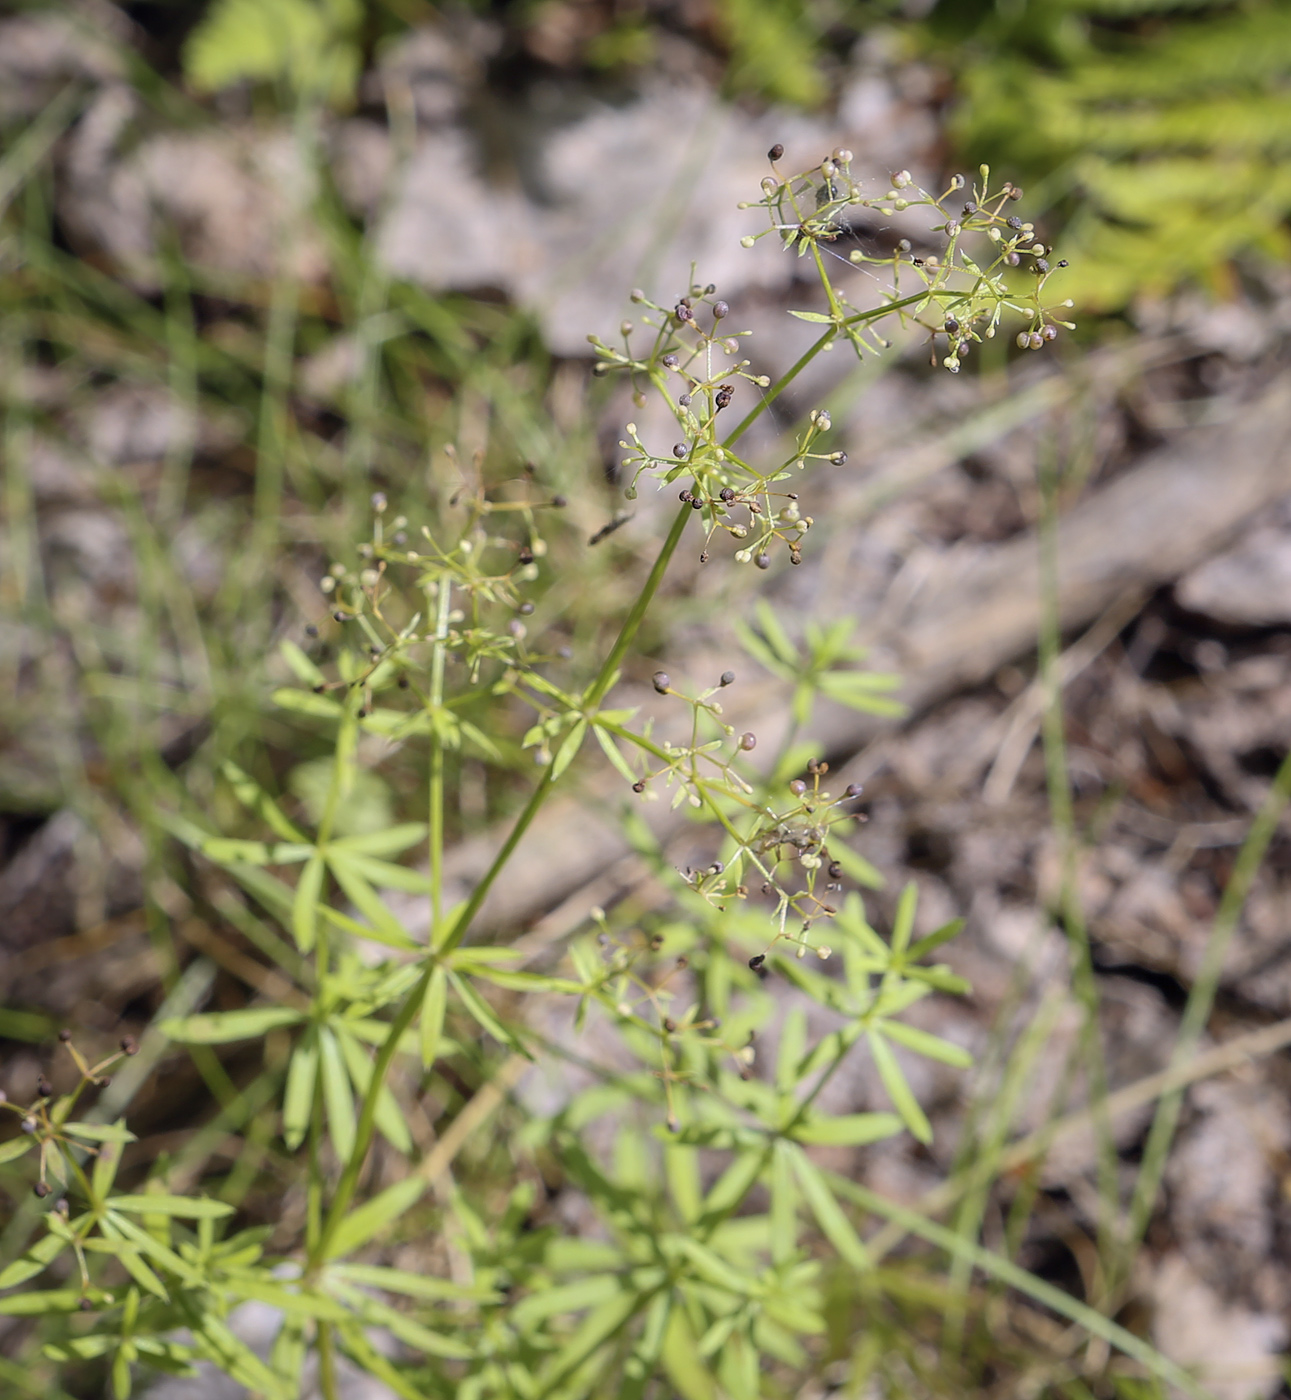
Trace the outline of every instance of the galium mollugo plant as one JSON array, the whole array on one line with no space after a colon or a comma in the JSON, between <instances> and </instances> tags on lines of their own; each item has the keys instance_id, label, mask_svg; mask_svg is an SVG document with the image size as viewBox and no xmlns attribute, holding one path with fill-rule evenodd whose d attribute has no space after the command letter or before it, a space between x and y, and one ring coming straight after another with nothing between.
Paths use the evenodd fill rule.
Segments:
<instances>
[{"instance_id":1,"label":"galium mollugo plant","mask_svg":"<svg viewBox=\"0 0 1291 1400\"><path fill-rule=\"evenodd\" d=\"M865 196L844 150L793 176L776 146L760 200L768 236L816 267L826 309L791 313L821 328L817 340L778 381L759 373L714 286L693 283L674 299L631 294L639 310L614 345L593 336L597 374L626 376L638 406L659 395L677 426L662 452L629 423L621 442L630 498L649 480L679 487L680 506L609 650L581 674L542 639L541 583L551 532L568 504L528 475L500 487L450 453L455 492L424 522L398 517L374 494L371 537L322 579L339 644L328 670L291 641L281 650L298 683L275 692L277 707L332 740L330 782L307 821L232 763L223 777L248 816L243 835L213 833L195 811L167 816L171 833L238 886L285 935L261 941L287 992L238 1010L194 1013L159 1027L174 1042L195 1047L261 1041L287 1049L277 1068L281 1153L302 1161L305 1199L300 1233L269 1251L270 1227L235 1230L229 1201L171 1190L161 1168L135 1194L114 1192L127 1126L74 1118L78 1096L104 1069L82 1063L78 1089L19 1108L23 1132L0 1148L0 1162L38 1161L43 1227L0 1275L0 1314L47 1319L46 1356L67 1365L104 1359L119 1400L144 1368L181 1371L204 1359L268 1400L297 1397L311 1352L325 1397L335 1400L339 1354L404 1397L555 1397L789 1394L826 1349L823 1284L835 1272L869 1270L861 1220L813 1149L858 1147L907 1130L926 1143L932 1134L895 1048L963 1067L963 1050L900 1019L917 999L965 985L930 957L959 924L916 938L914 889L902 894L888 939L870 928L857 888L875 877L850 841L860 789L840 788L803 737L820 694L860 709L891 711L894 680L859 669L848 626L811 627L797 643L765 604L733 641L791 686L793 727L768 765L754 733L730 724L722 706L737 673L696 688L657 671L653 691L689 715L680 742L610 699L679 546L698 534L703 561L727 541L737 562L801 561L813 521L797 490L809 464L846 465L826 409L814 409L786 452L768 463L745 454L747 430L817 355L844 343L863 356L883 350L886 326L921 327L949 371L1014 313L1031 348L1061 325L1043 299L1049 255L1010 211L1019 191L957 180L935 197L899 173L885 195ZM532 955L485 930L480 911L554 791L590 747L622 781L626 834L671 892L669 905L593 912L566 946ZM502 1090L528 1062L573 1058L591 1079L552 1115L516 1127L501 1204L487 1156L446 1191L453 1120L432 1148L415 1140L403 1101L419 1080L451 1101L465 1082L479 1085L456 1122L509 1113ZM517 744L533 756L526 797L486 871L455 906L445 892L446 799L461 754L515 770ZM372 740L425 747L424 820L363 831L346 820L364 744ZM670 867L639 805L664 796L711 830L712 857L695 870ZM862 1040L869 1047L891 1110L832 1114L824 1092ZM579 1029L597 1020L618 1046L613 1064L593 1062L549 1033L529 1008L565 997ZM848 218L868 210L934 225L889 252L837 251L856 240ZM579 1195L597 1222L591 1236L570 1237L543 1214L536 1186L542 1176ZM231 1315L251 1300L279 1308L283 1325L268 1357L240 1340ZM439 1272L390 1263L433 1224ZM777 1015L790 988L833 1028L812 1036L802 1007ZM774 1065L763 1071L759 1038L779 1019ZM476 719L527 710L524 733ZM429 911L424 935L406 917L410 896ZM858 290L878 287L874 304L858 310ZM376 1161L389 1185L368 1185Z\"/></svg>"}]
</instances>

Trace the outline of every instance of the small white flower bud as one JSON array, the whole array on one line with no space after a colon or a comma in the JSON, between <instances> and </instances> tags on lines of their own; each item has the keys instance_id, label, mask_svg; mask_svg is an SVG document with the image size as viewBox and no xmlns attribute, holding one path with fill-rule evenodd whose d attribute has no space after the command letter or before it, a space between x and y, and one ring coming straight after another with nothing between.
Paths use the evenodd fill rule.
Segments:
<instances>
[{"instance_id":1,"label":"small white flower bud","mask_svg":"<svg viewBox=\"0 0 1291 1400\"><path fill-rule=\"evenodd\" d=\"M756 241L753 236L745 236L740 240L741 246L747 249L753 247Z\"/></svg>"},{"instance_id":2,"label":"small white flower bud","mask_svg":"<svg viewBox=\"0 0 1291 1400\"><path fill-rule=\"evenodd\" d=\"M904 188L909 186L912 182L912 176L908 170L903 169L893 176L892 183L898 188Z\"/></svg>"}]
</instances>

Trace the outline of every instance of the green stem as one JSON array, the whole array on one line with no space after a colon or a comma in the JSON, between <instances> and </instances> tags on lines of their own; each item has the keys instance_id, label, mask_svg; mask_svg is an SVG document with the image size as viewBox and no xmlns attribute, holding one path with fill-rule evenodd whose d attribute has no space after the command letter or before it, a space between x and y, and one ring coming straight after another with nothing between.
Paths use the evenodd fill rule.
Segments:
<instances>
[{"instance_id":1,"label":"green stem","mask_svg":"<svg viewBox=\"0 0 1291 1400\"><path fill-rule=\"evenodd\" d=\"M642 590L623 624L617 639L594 681L584 695L584 709L587 713L598 707L609 689L622 662L657 592L692 513L688 504L679 511Z\"/></svg>"},{"instance_id":2,"label":"green stem","mask_svg":"<svg viewBox=\"0 0 1291 1400\"><path fill-rule=\"evenodd\" d=\"M432 726L430 740L429 809L428 817L430 850L431 922L431 939L433 943L442 919L443 890L444 812L444 749L437 730ZM437 712L443 705L446 652L445 641L451 602L451 584L446 574L439 582L435 635L432 657L429 705Z\"/></svg>"}]
</instances>

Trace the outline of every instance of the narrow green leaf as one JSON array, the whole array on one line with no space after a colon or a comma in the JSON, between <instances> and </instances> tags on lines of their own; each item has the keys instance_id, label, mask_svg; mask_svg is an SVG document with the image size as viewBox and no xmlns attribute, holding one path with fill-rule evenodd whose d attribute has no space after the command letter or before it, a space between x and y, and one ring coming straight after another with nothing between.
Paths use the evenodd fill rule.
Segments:
<instances>
[{"instance_id":1,"label":"narrow green leaf","mask_svg":"<svg viewBox=\"0 0 1291 1400\"><path fill-rule=\"evenodd\" d=\"M304 865L294 893L291 914L291 925L294 938L301 951L308 953L314 948L316 939L318 902L322 891L326 867L322 854L315 852Z\"/></svg>"},{"instance_id":2,"label":"narrow green leaf","mask_svg":"<svg viewBox=\"0 0 1291 1400\"><path fill-rule=\"evenodd\" d=\"M405 1118L388 1084L383 1084L378 1094L374 1120L378 1129L395 1148L406 1155L411 1155L413 1148L412 1138ZM335 1035L341 1047L350 1076L360 1097L366 1096L372 1077L372 1063L364 1049L353 1036L346 1034L339 1024L335 1026Z\"/></svg>"},{"instance_id":3,"label":"narrow green leaf","mask_svg":"<svg viewBox=\"0 0 1291 1400\"><path fill-rule=\"evenodd\" d=\"M897 1021L883 1021L881 1027L884 1035L923 1056L961 1069L971 1067L973 1061L971 1055L961 1047L922 1030Z\"/></svg>"},{"instance_id":4,"label":"narrow green leaf","mask_svg":"<svg viewBox=\"0 0 1291 1400\"><path fill-rule=\"evenodd\" d=\"M120 1344L120 1336L99 1334L70 1339L61 1344L46 1344L43 1350L45 1355L56 1361L67 1362L73 1359L88 1360L103 1355Z\"/></svg>"},{"instance_id":5,"label":"narrow green leaf","mask_svg":"<svg viewBox=\"0 0 1291 1400\"><path fill-rule=\"evenodd\" d=\"M424 896L429 893L430 883L428 873L422 871L360 854L347 853L346 860L353 870L377 889L395 889Z\"/></svg>"},{"instance_id":6,"label":"narrow green leaf","mask_svg":"<svg viewBox=\"0 0 1291 1400\"><path fill-rule=\"evenodd\" d=\"M419 946L394 914L358 870L355 861L333 848L328 849L328 865L347 897L381 935L381 940L389 945L417 951Z\"/></svg>"},{"instance_id":7,"label":"narrow green leaf","mask_svg":"<svg viewBox=\"0 0 1291 1400\"><path fill-rule=\"evenodd\" d=\"M546 991L575 995L583 994L588 990L583 984L560 978L540 974L493 967L480 967L473 975L495 985L512 990L533 992Z\"/></svg>"},{"instance_id":8,"label":"narrow green leaf","mask_svg":"<svg viewBox=\"0 0 1291 1400\"><path fill-rule=\"evenodd\" d=\"M459 719L459 725L462 735L472 743L486 757L495 762L501 762L504 756L496 744L476 725L464 719Z\"/></svg>"},{"instance_id":9,"label":"narrow green leaf","mask_svg":"<svg viewBox=\"0 0 1291 1400\"><path fill-rule=\"evenodd\" d=\"M318 1063L318 1046L316 1032L311 1028L300 1040L293 1051L288 1072L283 1103L283 1137L288 1150L296 1151L304 1140L313 1110L314 1094Z\"/></svg>"},{"instance_id":10,"label":"narrow green leaf","mask_svg":"<svg viewBox=\"0 0 1291 1400\"><path fill-rule=\"evenodd\" d=\"M121 1241L114 1241L113 1256L117 1258L137 1284L163 1302L168 1303L170 1298L165 1286L155 1272L145 1263L136 1250L131 1249Z\"/></svg>"},{"instance_id":11,"label":"narrow green leaf","mask_svg":"<svg viewBox=\"0 0 1291 1400\"><path fill-rule=\"evenodd\" d=\"M38 1240L19 1258L0 1271L0 1290L16 1286L41 1273L67 1246L67 1242L53 1234L47 1234Z\"/></svg>"},{"instance_id":12,"label":"narrow green leaf","mask_svg":"<svg viewBox=\"0 0 1291 1400\"><path fill-rule=\"evenodd\" d=\"M798 1082L798 1070L806 1050L807 1032L806 1014L801 1007L794 1007L785 1018L778 1049L775 1080L776 1089L783 1093L795 1087Z\"/></svg>"},{"instance_id":13,"label":"narrow green leaf","mask_svg":"<svg viewBox=\"0 0 1291 1400\"><path fill-rule=\"evenodd\" d=\"M822 1116L809 1119L793 1127L791 1134L794 1140L803 1143L819 1145L857 1146L888 1138L900 1132L903 1126L901 1117L891 1113L875 1112L832 1117Z\"/></svg>"},{"instance_id":14,"label":"narrow green leaf","mask_svg":"<svg viewBox=\"0 0 1291 1400\"><path fill-rule=\"evenodd\" d=\"M108 1143L123 1143L137 1141L137 1137L126 1129L124 1122L119 1120L113 1124L100 1124L74 1121L62 1124L62 1131L78 1139Z\"/></svg>"},{"instance_id":15,"label":"narrow green leaf","mask_svg":"<svg viewBox=\"0 0 1291 1400\"><path fill-rule=\"evenodd\" d=\"M392 947L402 952L421 951L421 946L410 943L406 935L390 936L382 929L352 918L326 904L321 904L318 912L326 922L351 934L357 938Z\"/></svg>"},{"instance_id":16,"label":"narrow green leaf","mask_svg":"<svg viewBox=\"0 0 1291 1400\"><path fill-rule=\"evenodd\" d=\"M562 1348L544 1366L538 1377L540 1393L550 1394L618 1331L640 1308L642 1300L635 1292L616 1292L593 1310Z\"/></svg>"},{"instance_id":17,"label":"narrow green leaf","mask_svg":"<svg viewBox=\"0 0 1291 1400\"><path fill-rule=\"evenodd\" d=\"M595 1275L566 1284L544 1288L528 1295L509 1309L510 1322L524 1334L531 1334L540 1323L554 1317L591 1308L605 1299L607 1294L617 1290L618 1280L611 1275Z\"/></svg>"},{"instance_id":18,"label":"narrow green leaf","mask_svg":"<svg viewBox=\"0 0 1291 1400\"><path fill-rule=\"evenodd\" d=\"M350 1314L346 1308L333 1299L307 1290L286 1286L264 1277L234 1272L228 1278L228 1290L239 1298L264 1302L292 1317L304 1317L322 1321L343 1322L349 1320Z\"/></svg>"},{"instance_id":19,"label":"narrow green leaf","mask_svg":"<svg viewBox=\"0 0 1291 1400\"><path fill-rule=\"evenodd\" d=\"M861 1240L832 1193L824 1178L806 1155L799 1150L793 1150L793 1167L808 1204L822 1232L846 1262L861 1271L870 1268L869 1256Z\"/></svg>"},{"instance_id":20,"label":"narrow green leaf","mask_svg":"<svg viewBox=\"0 0 1291 1400\"><path fill-rule=\"evenodd\" d=\"M247 773L234 763L226 760L221 766L222 773L233 789L239 801L266 822L281 839L288 842L307 844L305 836L285 815L274 800Z\"/></svg>"},{"instance_id":21,"label":"narrow green leaf","mask_svg":"<svg viewBox=\"0 0 1291 1400\"><path fill-rule=\"evenodd\" d=\"M746 1151L732 1162L709 1190L704 1202L704 1212L700 1221L700 1228L705 1227L737 1210L757 1181L766 1164L763 1153L754 1151Z\"/></svg>"},{"instance_id":22,"label":"narrow green leaf","mask_svg":"<svg viewBox=\"0 0 1291 1400\"><path fill-rule=\"evenodd\" d=\"M123 1150L123 1143L106 1143L100 1148L94 1161L91 1179L91 1189L95 1200L104 1200L112 1189L121 1161Z\"/></svg>"},{"instance_id":23,"label":"narrow green leaf","mask_svg":"<svg viewBox=\"0 0 1291 1400\"><path fill-rule=\"evenodd\" d=\"M425 838L428 829L425 823L414 822L397 824L383 830L350 836L331 843L332 848L375 857L386 857L401 853Z\"/></svg>"},{"instance_id":24,"label":"narrow green leaf","mask_svg":"<svg viewBox=\"0 0 1291 1400\"><path fill-rule=\"evenodd\" d=\"M358 1264L341 1264L331 1267L329 1274L357 1284L373 1286L392 1292L429 1301L496 1301L500 1295L487 1287L458 1284L451 1281L382 1266Z\"/></svg>"},{"instance_id":25,"label":"narrow green leaf","mask_svg":"<svg viewBox=\"0 0 1291 1400\"><path fill-rule=\"evenodd\" d=\"M886 1092L909 1130L918 1140L926 1145L932 1142L932 1130L926 1116L914 1096L888 1043L878 1031L870 1030L866 1036Z\"/></svg>"},{"instance_id":26,"label":"narrow green leaf","mask_svg":"<svg viewBox=\"0 0 1291 1400\"><path fill-rule=\"evenodd\" d=\"M343 715L343 706L331 698L292 688L281 688L273 692L271 699L273 703L281 708L312 717L336 721Z\"/></svg>"},{"instance_id":27,"label":"narrow green leaf","mask_svg":"<svg viewBox=\"0 0 1291 1400\"><path fill-rule=\"evenodd\" d=\"M104 1203L108 1209L134 1214L201 1219L214 1219L223 1218L234 1213L234 1207L226 1203L201 1197L190 1197L156 1194L136 1194L111 1197Z\"/></svg>"},{"instance_id":28,"label":"narrow green leaf","mask_svg":"<svg viewBox=\"0 0 1291 1400\"><path fill-rule=\"evenodd\" d=\"M366 1244L380 1232L409 1210L427 1190L427 1182L421 1176L411 1176L382 1191L347 1214L334 1235L328 1253L328 1259L338 1259Z\"/></svg>"},{"instance_id":29,"label":"narrow green leaf","mask_svg":"<svg viewBox=\"0 0 1291 1400\"><path fill-rule=\"evenodd\" d=\"M791 1260L796 1252L798 1236L798 1195L792 1175L790 1157L790 1145L783 1140L777 1140L774 1147L772 1161L770 1227L772 1260L779 1266Z\"/></svg>"},{"instance_id":30,"label":"narrow green leaf","mask_svg":"<svg viewBox=\"0 0 1291 1400\"><path fill-rule=\"evenodd\" d=\"M225 1323L212 1312L201 1310L195 1300L189 1300L184 1312L185 1319L192 1333L197 1350L224 1371L237 1383L266 1400L297 1400L296 1389L288 1390L254 1351L232 1333Z\"/></svg>"},{"instance_id":31,"label":"narrow green leaf","mask_svg":"<svg viewBox=\"0 0 1291 1400\"><path fill-rule=\"evenodd\" d=\"M894 953L903 952L908 946L913 928L918 893L916 884L912 880L903 889L898 901L891 941L891 946Z\"/></svg>"},{"instance_id":32,"label":"narrow green leaf","mask_svg":"<svg viewBox=\"0 0 1291 1400\"><path fill-rule=\"evenodd\" d=\"M401 1311L394 1308L382 1301L338 1283L334 1283L337 1292L344 1296L351 1309L367 1324L385 1328L401 1341L425 1354L451 1360L473 1360L477 1355L476 1347L471 1343L435 1332Z\"/></svg>"},{"instance_id":33,"label":"narrow green leaf","mask_svg":"<svg viewBox=\"0 0 1291 1400\"><path fill-rule=\"evenodd\" d=\"M329 1132L336 1155L342 1163L348 1161L354 1149L356 1128L352 1088L336 1038L326 1027L320 1027L318 1033L323 1097L327 1112Z\"/></svg>"},{"instance_id":34,"label":"narrow green leaf","mask_svg":"<svg viewBox=\"0 0 1291 1400\"><path fill-rule=\"evenodd\" d=\"M530 1058L529 1054L512 1033L500 1022L487 1003L467 980L451 970L447 974L454 989L468 1013L487 1033L500 1043L508 1045Z\"/></svg>"},{"instance_id":35,"label":"narrow green leaf","mask_svg":"<svg viewBox=\"0 0 1291 1400\"><path fill-rule=\"evenodd\" d=\"M15 1160L24 1155L36 1145L34 1137L23 1135L0 1145L0 1166Z\"/></svg>"},{"instance_id":36,"label":"narrow green leaf","mask_svg":"<svg viewBox=\"0 0 1291 1400\"><path fill-rule=\"evenodd\" d=\"M589 726L586 720L580 719L572 728L561 744L554 757L551 773L553 781L561 776L571 763L581 747Z\"/></svg>"},{"instance_id":37,"label":"narrow green leaf","mask_svg":"<svg viewBox=\"0 0 1291 1400\"><path fill-rule=\"evenodd\" d=\"M55 1023L49 1017L39 1013L0 1008L0 1037L31 1043L38 1043L50 1037L54 1033Z\"/></svg>"},{"instance_id":38,"label":"narrow green leaf","mask_svg":"<svg viewBox=\"0 0 1291 1400\"><path fill-rule=\"evenodd\" d=\"M637 777L617 747L612 737L603 730L599 724L593 723L593 731L597 741L611 764L630 786L637 781Z\"/></svg>"},{"instance_id":39,"label":"narrow green leaf","mask_svg":"<svg viewBox=\"0 0 1291 1400\"><path fill-rule=\"evenodd\" d=\"M807 322L823 324L833 324L836 318L831 315L815 312L790 309L789 314L794 317Z\"/></svg>"},{"instance_id":40,"label":"narrow green leaf","mask_svg":"<svg viewBox=\"0 0 1291 1400\"><path fill-rule=\"evenodd\" d=\"M170 1019L161 1023L160 1029L168 1038L179 1043L214 1044L263 1037L268 1031L298 1024L304 1019L304 1013L287 1007L275 1006L220 1013L200 1014L184 1018Z\"/></svg>"},{"instance_id":41,"label":"narrow green leaf","mask_svg":"<svg viewBox=\"0 0 1291 1400\"><path fill-rule=\"evenodd\" d=\"M759 599L754 607L758 623L767 641L779 659L785 666L798 669L800 665L798 650L793 644L771 605L764 599Z\"/></svg>"},{"instance_id":42,"label":"narrow green leaf","mask_svg":"<svg viewBox=\"0 0 1291 1400\"><path fill-rule=\"evenodd\" d=\"M56 1313L71 1313L79 1310L81 1294L76 1288L63 1290L31 1291L16 1294L0 1299L0 1316L34 1316Z\"/></svg>"},{"instance_id":43,"label":"narrow green leaf","mask_svg":"<svg viewBox=\"0 0 1291 1400\"><path fill-rule=\"evenodd\" d=\"M956 937L964 926L964 921L961 917L951 921L914 943L910 948L907 955L907 961L912 963L920 960L938 947Z\"/></svg>"},{"instance_id":44,"label":"narrow green leaf","mask_svg":"<svg viewBox=\"0 0 1291 1400\"><path fill-rule=\"evenodd\" d=\"M446 1010L447 976L442 966L435 966L428 981L421 1010L420 1031L420 1047L422 1064L426 1068L432 1067L438 1055Z\"/></svg>"},{"instance_id":45,"label":"narrow green leaf","mask_svg":"<svg viewBox=\"0 0 1291 1400\"><path fill-rule=\"evenodd\" d=\"M287 638L280 643L280 652L295 675L304 684L312 686L325 684L326 678L320 670L298 645Z\"/></svg>"}]
</instances>

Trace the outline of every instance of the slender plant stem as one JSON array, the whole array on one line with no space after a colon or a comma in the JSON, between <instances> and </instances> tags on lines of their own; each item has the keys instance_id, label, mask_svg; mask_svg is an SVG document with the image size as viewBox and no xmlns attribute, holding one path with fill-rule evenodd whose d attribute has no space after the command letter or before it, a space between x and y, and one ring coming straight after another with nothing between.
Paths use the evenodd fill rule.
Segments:
<instances>
[{"instance_id":1,"label":"slender plant stem","mask_svg":"<svg viewBox=\"0 0 1291 1400\"><path fill-rule=\"evenodd\" d=\"M433 943L442 919L443 890L444 818L444 748L437 729L431 724L430 748L428 835L429 842L432 929L431 938ZM440 580L431 668L429 703L437 713L443 704L446 646L452 587L446 575Z\"/></svg>"},{"instance_id":2,"label":"slender plant stem","mask_svg":"<svg viewBox=\"0 0 1291 1400\"><path fill-rule=\"evenodd\" d=\"M335 1365L335 1350L331 1323L319 1321L317 1333L319 1357L319 1387L323 1400L340 1400Z\"/></svg>"},{"instance_id":3,"label":"slender plant stem","mask_svg":"<svg viewBox=\"0 0 1291 1400\"><path fill-rule=\"evenodd\" d=\"M692 513L688 504L679 511L642 590L622 626L614 645L584 697L584 709L587 713L598 707L612 684L619 668L661 584Z\"/></svg>"}]
</instances>

